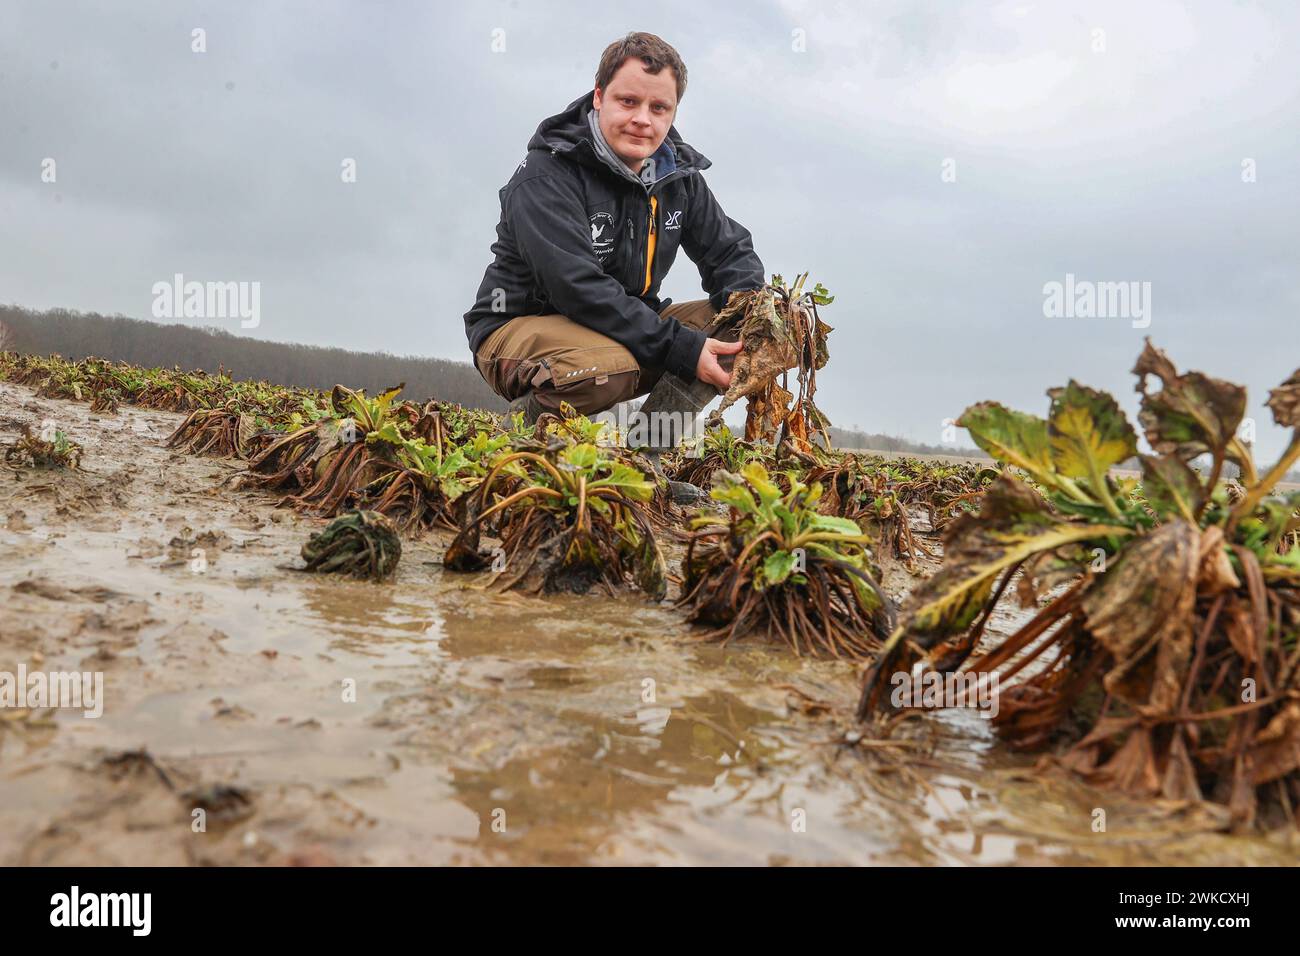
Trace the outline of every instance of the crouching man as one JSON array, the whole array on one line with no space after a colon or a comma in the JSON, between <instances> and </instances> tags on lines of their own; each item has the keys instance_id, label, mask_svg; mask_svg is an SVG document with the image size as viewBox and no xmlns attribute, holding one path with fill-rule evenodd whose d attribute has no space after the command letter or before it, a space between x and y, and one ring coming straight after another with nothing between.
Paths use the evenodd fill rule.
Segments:
<instances>
[{"instance_id":1,"label":"crouching man","mask_svg":"<svg viewBox=\"0 0 1300 956\"><path fill-rule=\"evenodd\" d=\"M708 337L704 331L733 292L761 288L766 274L747 230L725 214L701 175L712 163L682 139L672 123L687 82L687 71L675 49L655 35L632 32L603 51L593 90L539 125L525 156L500 194L501 213L493 255L465 324L476 366L488 384L530 422L566 402L589 416L633 397L650 394L641 412L697 413L730 382L729 367L741 344ZM680 248L697 264L708 299L673 304L657 294Z\"/></svg>"}]
</instances>

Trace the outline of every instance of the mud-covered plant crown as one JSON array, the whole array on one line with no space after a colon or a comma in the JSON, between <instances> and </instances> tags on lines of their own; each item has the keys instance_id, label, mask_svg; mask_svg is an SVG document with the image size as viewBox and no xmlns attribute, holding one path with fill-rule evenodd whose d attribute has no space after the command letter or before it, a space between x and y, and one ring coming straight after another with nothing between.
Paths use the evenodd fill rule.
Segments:
<instances>
[{"instance_id":1,"label":"mud-covered plant crown","mask_svg":"<svg viewBox=\"0 0 1300 956\"><path fill-rule=\"evenodd\" d=\"M341 515L320 532L313 533L300 551L306 564L306 570L321 573L340 573L378 581L390 575L396 568L402 552L401 542L394 524L383 515L372 511L354 510Z\"/></svg>"},{"instance_id":2,"label":"mud-covered plant crown","mask_svg":"<svg viewBox=\"0 0 1300 956\"><path fill-rule=\"evenodd\" d=\"M385 390L372 399L363 392L336 385L330 396L330 414L274 440L251 459L244 480L250 486L280 489L297 485L302 492L289 499L295 505L328 516L337 514L360 489L393 468L397 448L386 439L385 426L395 421L394 402L403 386L399 385Z\"/></svg>"},{"instance_id":3,"label":"mud-covered plant crown","mask_svg":"<svg viewBox=\"0 0 1300 956\"><path fill-rule=\"evenodd\" d=\"M497 528L501 538L505 564L495 583L498 588L517 588L532 593L562 590L583 592L599 582L612 592L630 581L657 600L666 594L666 576L663 559L643 507L654 495L655 483L608 451L588 442L566 442L552 434L549 444L518 447L497 457L470 502L463 527L448 549L444 564L454 570L480 570L491 562L492 554L478 551L482 528Z\"/></svg>"},{"instance_id":4,"label":"mud-covered plant crown","mask_svg":"<svg viewBox=\"0 0 1300 956\"><path fill-rule=\"evenodd\" d=\"M704 433L697 446L695 455L685 455L678 459L672 474L675 479L707 488L716 472L722 470L737 473L748 463L765 457L763 451L753 443L740 438L725 424L719 424Z\"/></svg>"},{"instance_id":5,"label":"mud-covered plant crown","mask_svg":"<svg viewBox=\"0 0 1300 956\"><path fill-rule=\"evenodd\" d=\"M1211 799L1227 805L1237 825L1254 820L1260 797L1279 807L1300 805L1300 658L1300 550L1293 541L1300 495L1272 497L1276 484L1300 455L1300 371L1272 393L1269 404L1276 422L1295 431L1280 460L1261 476L1237 431L1247 406L1245 388L1195 372L1180 374L1168 358L1148 343L1135 367L1141 399L1140 423L1154 454L1140 454L1141 478L1116 478L1110 470L1137 453L1137 434L1111 396L1075 383L1051 391L1047 419L984 403L968 408L959 421L982 448L1029 480L1004 475L986 492L979 514L961 516L947 528L942 570L913 592L884 651L867 676L859 711L862 717L886 708L890 676L922 662L938 671L996 672L1004 680L995 727L1017 747L1039 748L1091 729L1067 754L1067 763L1097 782L1145 795ZM1036 605L1041 594L1065 586L1018 631L974 658L985 624L1018 570L1021 600ZM1240 467L1242 490L1232 494L1217 481L1228 460ZM1208 455L1209 473L1201 476L1188 462Z\"/></svg>"},{"instance_id":6,"label":"mud-covered plant crown","mask_svg":"<svg viewBox=\"0 0 1300 956\"><path fill-rule=\"evenodd\" d=\"M4 461L10 465L44 468L59 468L78 469L81 460L82 447L70 439L60 430L55 430L46 438L33 433L29 425L24 424L21 429L22 433L16 442L5 450Z\"/></svg>"},{"instance_id":7,"label":"mud-covered plant crown","mask_svg":"<svg viewBox=\"0 0 1300 956\"><path fill-rule=\"evenodd\" d=\"M728 516L702 515L692 521L693 530L683 564L684 592L680 604L691 608L691 621L716 626L709 636L726 641L758 629L787 643L797 653L837 657L859 657L869 653L891 624L892 607L876 582L865 535L854 521L820 513L817 507L823 490L819 484L805 485L792 474L787 476L788 490L783 490L760 463L750 462L739 474L719 471L711 497L729 506Z\"/></svg>"},{"instance_id":8,"label":"mud-covered plant crown","mask_svg":"<svg viewBox=\"0 0 1300 956\"><path fill-rule=\"evenodd\" d=\"M541 432L548 436L565 442L596 445L605 444L610 436L609 424L600 420L593 420L581 414L571 404L561 401L559 415L552 413L546 413L537 421Z\"/></svg>"},{"instance_id":9,"label":"mud-covered plant crown","mask_svg":"<svg viewBox=\"0 0 1300 956\"><path fill-rule=\"evenodd\" d=\"M702 458L716 456L727 471L738 472L749 462L759 457L763 453L752 444L735 435L728 426L724 424L706 432L701 441L700 454Z\"/></svg>"},{"instance_id":10,"label":"mud-covered plant crown","mask_svg":"<svg viewBox=\"0 0 1300 956\"><path fill-rule=\"evenodd\" d=\"M377 432L388 422L397 396L404 387L404 382L396 386L386 389L373 398L367 397L364 390L354 390L337 384L331 392L331 405L334 417L345 421L351 419L364 437L368 437L373 433Z\"/></svg>"}]
</instances>

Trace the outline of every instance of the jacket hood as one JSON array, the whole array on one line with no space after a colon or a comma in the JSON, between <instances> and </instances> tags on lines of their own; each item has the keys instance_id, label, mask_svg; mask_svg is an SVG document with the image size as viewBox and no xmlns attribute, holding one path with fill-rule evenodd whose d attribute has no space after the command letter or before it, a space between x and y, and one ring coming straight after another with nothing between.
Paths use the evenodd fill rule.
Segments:
<instances>
[{"instance_id":1,"label":"jacket hood","mask_svg":"<svg viewBox=\"0 0 1300 956\"><path fill-rule=\"evenodd\" d=\"M588 118L594 107L594 89L569 104L565 110L542 121L528 144L528 149L548 149L567 155L571 160L598 168L609 168L600 156L593 138ZM701 171L711 167L711 161L684 141L674 126L670 126L665 143L671 145L674 155L676 168L686 173Z\"/></svg>"}]
</instances>

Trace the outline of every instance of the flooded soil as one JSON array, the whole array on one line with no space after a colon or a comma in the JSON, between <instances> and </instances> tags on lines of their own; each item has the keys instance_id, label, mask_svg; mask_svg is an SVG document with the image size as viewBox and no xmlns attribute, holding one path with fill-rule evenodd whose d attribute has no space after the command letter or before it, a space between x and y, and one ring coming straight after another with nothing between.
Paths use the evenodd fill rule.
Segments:
<instances>
[{"instance_id":1,"label":"flooded soil","mask_svg":"<svg viewBox=\"0 0 1300 956\"><path fill-rule=\"evenodd\" d=\"M131 408L99 417L78 403L39 399L29 389L0 382L0 442L12 442L18 423L52 422L85 448L81 472L0 471L0 671L101 671L104 714L0 709L0 864L1281 864L1296 860L1295 836L1233 837L1211 832L1221 820L1205 807L1132 803L1088 788L999 747L972 711L909 718L887 741L858 740L850 720L860 671L854 664L806 661L757 642L722 648L698 642L678 611L642 598L497 596L484 589L490 575L456 575L440 567L446 536L407 542L398 572L384 585L294 572L306 536L325 523L274 507L274 497L222 487L238 463L173 454L162 445L182 416ZM907 573L896 568L887 583L896 593L908 585Z\"/></svg>"}]
</instances>

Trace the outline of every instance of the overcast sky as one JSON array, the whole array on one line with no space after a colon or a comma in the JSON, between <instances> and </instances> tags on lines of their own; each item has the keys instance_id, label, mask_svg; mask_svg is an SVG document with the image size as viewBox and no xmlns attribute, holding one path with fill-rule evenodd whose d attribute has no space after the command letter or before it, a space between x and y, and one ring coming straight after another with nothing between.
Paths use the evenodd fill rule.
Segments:
<instances>
[{"instance_id":1,"label":"overcast sky","mask_svg":"<svg viewBox=\"0 0 1300 956\"><path fill-rule=\"evenodd\" d=\"M655 31L679 49L690 71L675 127L715 164L705 176L730 216L749 227L768 272L810 271L838 297L823 316L835 329L817 400L835 423L939 443L944 419L985 398L1044 414L1046 389L1070 378L1111 390L1133 411L1132 365L1147 333L1179 363L1249 385L1261 456L1270 464L1283 443L1262 401L1300 362L1300 68L1300 5L1288 2L872 3L619 3L238 2L5 0L0 5L0 301L149 317L154 283L182 272L187 279L261 282L261 326L235 334L468 360L462 320L487 264L503 186L539 122L590 89L603 46L630 29ZM1045 318L1043 286L1070 273L1079 280L1151 282L1150 327L1137 329L1129 318ZM678 301L701 297L697 271L683 253L662 292ZM357 183L341 182L343 159L356 159ZM206 53L191 51L193 29L206 30ZM42 182L44 159L55 159L56 182Z\"/></svg>"}]
</instances>

